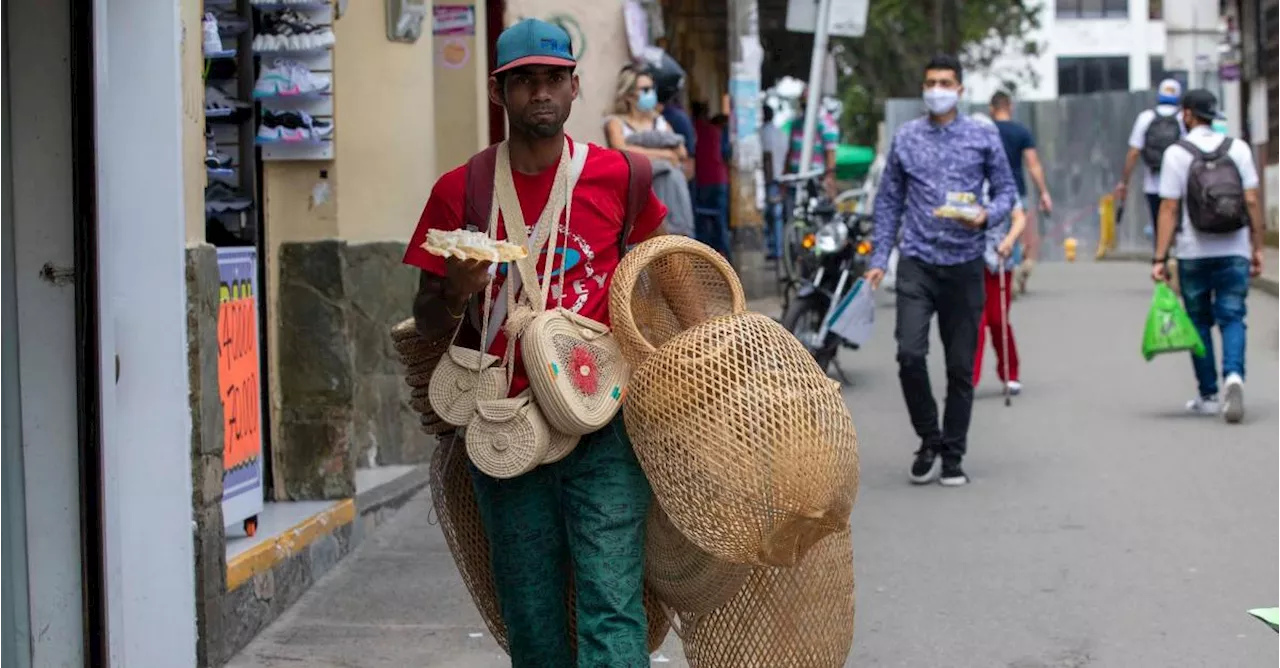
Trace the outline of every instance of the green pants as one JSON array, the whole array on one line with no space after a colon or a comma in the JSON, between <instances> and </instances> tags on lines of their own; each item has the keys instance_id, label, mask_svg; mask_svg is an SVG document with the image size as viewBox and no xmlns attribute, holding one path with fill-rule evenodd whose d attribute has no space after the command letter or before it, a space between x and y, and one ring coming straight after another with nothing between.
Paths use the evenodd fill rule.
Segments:
<instances>
[{"instance_id":1,"label":"green pants","mask_svg":"<svg viewBox=\"0 0 1280 668\"><path fill-rule=\"evenodd\" d=\"M479 508L491 547L492 565L500 607L507 630L513 668L632 668L647 668L650 664L646 641L647 623L643 602L643 555L645 519L652 492L633 452L620 415L609 426L583 438L569 457L511 480L498 480L471 469ZM571 567L576 590L577 646L576 662L569 641L565 594Z\"/></svg>"}]
</instances>

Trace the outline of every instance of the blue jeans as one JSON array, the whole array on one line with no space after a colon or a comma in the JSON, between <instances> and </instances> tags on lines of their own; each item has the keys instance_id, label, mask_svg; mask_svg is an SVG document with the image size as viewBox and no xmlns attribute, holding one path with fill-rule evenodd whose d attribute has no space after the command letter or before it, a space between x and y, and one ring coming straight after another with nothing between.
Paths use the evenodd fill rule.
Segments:
<instances>
[{"instance_id":1,"label":"blue jeans","mask_svg":"<svg viewBox=\"0 0 1280 668\"><path fill-rule=\"evenodd\" d=\"M779 197L782 189L778 183L766 184L765 223L767 258L774 259L781 255L783 232L783 221L784 205Z\"/></svg>"},{"instance_id":2,"label":"blue jeans","mask_svg":"<svg viewBox=\"0 0 1280 668\"><path fill-rule=\"evenodd\" d=\"M1205 346L1206 354L1199 358L1191 355L1201 397L1215 396L1218 391L1218 377L1211 334L1215 322L1219 328L1223 344L1222 375L1238 374L1243 378L1245 374L1246 326L1245 320L1247 308L1246 301L1249 285L1250 260L1237 256L1179 260L1178 265L1180 285L1185 307Z\"/></svg>"},{"instance_id":3,"label":"blue jeans","mask_svg":"<svg viewBox=\"0 0 1280 668\"><path fill-rule=\"evenodd\" d=\"M729 186L725 184L698 184L696 188L695 215L695 232L697 240L711 247L722 254L726 259L730 259L730 236L728 223L729 195Z\"/></svg>"}]
</instances>

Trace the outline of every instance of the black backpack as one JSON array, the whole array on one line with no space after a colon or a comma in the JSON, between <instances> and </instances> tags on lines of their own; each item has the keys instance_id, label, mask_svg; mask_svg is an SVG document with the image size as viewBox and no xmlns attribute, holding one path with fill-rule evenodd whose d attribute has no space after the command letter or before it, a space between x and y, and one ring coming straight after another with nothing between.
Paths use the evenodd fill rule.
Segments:
<instances>
[{"instance_id":1,"label":"black backpack","mask_svg":"<svg viewBox=\"0 0 1280 668\"><path fill-rule=\"evenodd\" d=\"M1155 117L1147 129L1144 138L1144 143L1141 153L1142 158L1150 171L1159 172L1165 150L1179 141L1182 135L1182 130L1176 115L1162 115L1158 112L1153 110Z\"/></svg>"},{"instance_id":2,"label":"black backpack","mask_svg":"<svg viewBox=\"0 0 1280 668\"><path fill-rule=\"evenodd\" d=\"M1176 143L1189 152L1193 159L1189 170L1183 203L1192 226L1200 232L1220 234L1234 232L1246 226L1248 219L1241 176L1237 166L1228 154L1234 140L1228 137L1213 152L1204 152L1187 140L1180 140Z\"/></svg>"}]
</instances>

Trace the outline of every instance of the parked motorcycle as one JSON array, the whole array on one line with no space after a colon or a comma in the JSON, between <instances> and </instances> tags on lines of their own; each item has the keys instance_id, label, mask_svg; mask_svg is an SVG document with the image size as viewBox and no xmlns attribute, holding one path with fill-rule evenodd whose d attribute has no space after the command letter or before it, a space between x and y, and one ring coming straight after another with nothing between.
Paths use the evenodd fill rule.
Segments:
<instances>
[{"instance_id":1,"label":"parked motorcycle","mask_svg":"<svg viewBox=\"0 0 1280 668\"><path fill-rule=\"evenodd\" d=\"M778 181L785 187L795 187L794 204L790 219L785 222L782 234L780 256L777 265L783 308L787 309L803 278L812 274L817 264L813 247L814 234L817 230L836 219L838 212L837 205L825 195L820 178L821 171L783 176Z\"/></svg>"},{"instance_id":2,"label":"parked motorcycle","mask_svg":"<svg viewBox=\"0 0 1280 668\"><path fill-rule=\"evenodd\" d=\"M871 215L862 213L839 214L806 237L801 244L811 248L815 260L812 273L800 277L796 295L785 308L782 325L806 345L824 372L833 363L840 348L857 349L856 345L849 343L830 331L830 324L836 309L868 267L873 247L871 239L873 226Z\"/></svg>"}]
</instances>

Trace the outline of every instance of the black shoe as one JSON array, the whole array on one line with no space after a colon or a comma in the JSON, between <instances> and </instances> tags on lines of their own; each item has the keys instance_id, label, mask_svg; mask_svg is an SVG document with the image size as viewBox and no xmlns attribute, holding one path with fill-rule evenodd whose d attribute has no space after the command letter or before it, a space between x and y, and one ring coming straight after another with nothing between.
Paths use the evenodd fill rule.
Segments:
<instances>
[{"instance_id":1,"label":"black shoe","mask_svg":"<svg viewBox=\"0 0 1280 668\"><path fill-rule=\"evenodd\" d=\"M910 481L914 484L922 485L931 483L938 477L940 468L940 459L937 453L931 448L923 446L915 453L916 457L910 471Z\"/></svg>"},{"instance_id":2,"label":"black shoe","mask_svg":"<svg viewBox=\"0 0 1280 668\"><path fill-rule=\"evenodd\" d=\"M944 486L962 486L969 483L969 479L962 468L960 462L943 462L939 483Z\"/></svg>"}]
</instances>

